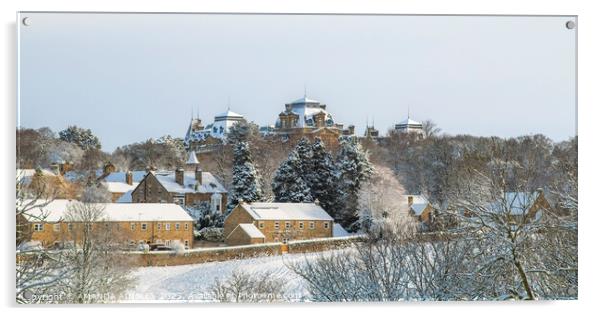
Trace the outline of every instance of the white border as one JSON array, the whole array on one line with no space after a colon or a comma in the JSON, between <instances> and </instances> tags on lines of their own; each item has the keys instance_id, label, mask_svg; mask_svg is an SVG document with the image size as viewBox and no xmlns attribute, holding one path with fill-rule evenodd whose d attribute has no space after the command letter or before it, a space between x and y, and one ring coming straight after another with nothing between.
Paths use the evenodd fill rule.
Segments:
<instances>
[{"instance_id":1,"label":"white border","mask_svg":"<svg viewBox=\"0 0 602 316\"><path fill-rule=\"evenodd\" d=\"M272 313L297 313L301 314L321 312L343 314L390 313L416 314L509 315L525 313L571 315L583 313L595 308L600 291L600 238L598 232L602 222L596 196L599 192L599 184L601 180L599 162L601 126L600 121L601 91L600 68L602 18L596 1L537 1L517 0L495 1L462 0L450 1L441 0L433 1L374 1L340 0L336 1L300 0L288 1L266 0L247 1L241 0L204 1L162 0L131 1L119 0L89 1L61 0L46 1L40 0L3 0L0 4L3 27L2 59L4 64L0 96L4 97L2 136L5 151L1 156L3 180L0 185L4 210L4 260L2 260L3 284L0 296L5 308L14 307L13 266L12 256L13 238L9 226L13 220L11 211L13 199L15 161L16 83L16 47L15 24L17 11L135 11L158 12L221 12L356 13L445 14L524 14L579 15L579 69L580 199L581 209L579 246L580 250L580 283L579 300L570 302L506 303L448 303L356 304L328 304L261 306L231 306L233 310L225 310L223 306L173 306L176 313L245 313L259 314ZM49 308L51 312L73 315L82 313L135 312L129 308L137 307L136 313L164 315L167 311L164 306L125 306L108 310L95 308L82 311L77 308ZM37 308L3 312L14 313L48 313Z\"/></svg>"}]
</instances>

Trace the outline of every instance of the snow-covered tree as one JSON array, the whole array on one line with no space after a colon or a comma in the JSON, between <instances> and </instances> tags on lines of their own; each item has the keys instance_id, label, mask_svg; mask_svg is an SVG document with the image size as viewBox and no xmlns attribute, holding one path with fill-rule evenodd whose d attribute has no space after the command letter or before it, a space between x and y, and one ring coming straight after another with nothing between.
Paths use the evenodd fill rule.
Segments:
<instances>
[{"instance_id":1,"label":"snow-covered tree","mask_svg":"<svg viewBox=\"0 0 602 316\"><path fill-rule=\"evenodd\" d=\"M311 186L310 181L311 173L313 173L314 165L313 167L312 158L313 154L312 150L312 146L307 138L303 136L297 144L294 149L297 153L299 157L302 171L300 175L309 186Z\"/></svg>"},{"instance_id":2,"label":"snow-covered tree","mask_svg":"<svg viewBox=\"0 0 602 316\"><path fill-rule=\"evenodd\" d=\"M68 128L59 132L59 138L64 141L75 144L84 150L93 149L100 149L101 145L99 139L94 135L93 135L91 130L78 127L74 125L68 127Z\"/></svg>"},{"instance_id":3,"label":"snow-covered tree","mask_svg":"<svg viewBox=\"0 0 602 316\"><path fill-rule=\"evenodd\" d=\"M301 175L303 171L301 161L296 150L293 150L285 161L281 164L276 173L272 182L272 188L276 202L312 202L313 200L310 188Z\"/></svg>"},{"instance_id":4,"label":"snow-covered tree","mask_svg":"<svg viewBox=\"0 0 602 316\"><path fill-rule=\"evenodd\" d=\"M314 143L311 147L311 155L307 164L309 167L304 172L305 178L310 188L312 196L319 201L319 203L333 218L337 212L342 208L342 201L338 189L339 185L337 180L338 178L338 171L331 155L327 150L323 142L320 138L316 138Z\"/></svg>"},{"instance_id":5,"label":"snow-covered tree","mask_svg":"<svg viewBox=\"0 0 602 316\"><path fill-rule=\"evenodd\" d=\"M335 220L348 230L354 231L358 228L354 226L358 219L358 199L359 191L363 182L369 178L373 171L373 167L369 161L367 153L363 150L359 144L350 139L342 138L336 160L336 165L339 172L339 194L345 203L342 209L336 213Z\"/></svg>"},{"instance_id":6,"label":"snow-covered tree","mask_svg":"<svg viewBox=\"0 0 602 316\"><path fill-rule=\"evenodd\" d=\"M262 193L260 180L251 156L248 143L243 141L236 144L233 155L232 184L230 187L229 197L228 212L232 210L240 201L249 202L258 201L262 199Z\"/></svg>"}]
</instances>

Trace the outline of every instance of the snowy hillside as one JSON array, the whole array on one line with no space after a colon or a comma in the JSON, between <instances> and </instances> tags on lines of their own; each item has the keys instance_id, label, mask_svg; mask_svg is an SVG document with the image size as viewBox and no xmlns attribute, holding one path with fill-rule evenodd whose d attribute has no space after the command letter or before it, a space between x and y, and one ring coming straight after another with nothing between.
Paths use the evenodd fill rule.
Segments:
<instances>
[{"instance_id":1,"label":"snowy hillside","mask_svg":"<svg viewBox=\"0 0 602 316\"><path fill-rule=\"evenodd\" d=\"M286 267L286 263L292 263L318 256L319 254L292 254L288 255L264 257L189 265L165 267L146 267L137 269L134 273L138 285L129 293L129 299L123 302L162 302L210 302L215 301L211 292L211 287L216 278L223 279L228 278L233 271L239 270L251 273L262 273L268 271L275 272L278 276L287 281L286 301L302 301L307 300L307 293L304 289L303 280Z\"/></svg>"}]
</instances>

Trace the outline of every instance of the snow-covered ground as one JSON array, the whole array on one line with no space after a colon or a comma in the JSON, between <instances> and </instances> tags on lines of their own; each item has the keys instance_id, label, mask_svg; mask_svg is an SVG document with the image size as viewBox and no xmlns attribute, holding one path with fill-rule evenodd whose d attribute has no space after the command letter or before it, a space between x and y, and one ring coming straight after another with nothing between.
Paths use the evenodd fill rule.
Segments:
<instances>
[{"instance_id":1,"label":"snow-covered ground","mask_svg":"<svg viewBox=\"0 0 602 316\"><path fill-rule=\"evenodd\" d=\"M130 293L128 299L122 302L213 302L211 287L216 278L225 279L229 277L233 271L238 270L249 272L263 272L267 271L276 272L278 277L287 280L287 288L286 295L288 301L302 301L307 299L307 292L304 288L303 280L293 272L287 268L286 263L302 262L306 258L310 260L324 253L316 253L312 254L290 254L279 256L273 256L189 265L161 267L145 267L136 269L133 275L136 279L136 286Z\"/></svg>"}]
</instances>

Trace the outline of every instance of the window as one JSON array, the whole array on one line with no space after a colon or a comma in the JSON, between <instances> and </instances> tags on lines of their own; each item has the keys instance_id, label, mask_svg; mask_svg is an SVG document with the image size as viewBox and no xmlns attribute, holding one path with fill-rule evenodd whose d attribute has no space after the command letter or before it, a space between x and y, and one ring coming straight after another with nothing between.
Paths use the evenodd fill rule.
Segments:
<instances>
[{"instance_id":1,"label":"window","mask_svg":"<svg viewBox=\"0 0 602 316\"><path fill-rule=\"evenodd\" d=\"M177 223L175 225L175 230L178 231L180 230L180 225L181 224Z\"/></svg>"},{"instance_id":2,"label":"window","mask_svg":"<svg viewBox=\"0 0 602 316\"><path fill-rule=\"evenodd\" d=\"M53 230L56 232L60 232L60 228L61 224L59 223L55 223L53 226Z\"/></svg>"},{"instance_id":3,"label":"window","mask_svg":"<svg viewBox=\"0 0 602 316\"><path fill-rule=\"evenodd\" d=\"M214 212L221 212L221 209L222 195L218 193L214 193L211 197L211 207Z\"/></svg>"},{"instance_id":4,"label":"window","mask_svg":"<svg viewBox=\"0 0 602 316\"><path fill-rule=\"evenodd\" d=\"M289 222L285 222L285 229L290 229L291 227L291 223Z\"/></svg>"},{"instance_id":5,"label":"window","mask_svg":"<svg viewBox=\"0 0 602 316\"><path fill-rule=\"evenodd\" d=\"M166 240L165 246L166 245L167 246L171 246L172 242L171 240Z\"/></svg>"},{"instance_id":6,"label":"window","mask_svg":"<svg viewBox=\"0 0 602 316\"><path fill-rule=\"evenodd\" d=\"M188 240L184 240L184 243L185 247L189 247L189 241Z\"/></svg>"},{"instance_id":7,"label":"window","mask_svg":"<svg viewBox=\"0 0 602 316\"><path fill-rule=\"evenodd\" d=\"M68 231L72 231L73 229L73 224L72 223L68 223L67 226Z\"/></svg>"},{"instance_id":8,"label":"window","mask_svg":"<svg viewBox=\"0 0 602 316\"><path fill-rule=\"evenodd\" d=\"M264 223L265 222L261 221L258 223L259 228L262 229L264 228Z\"/></svg>"},{"instance_id":9,"label":"window","mask_svg":"<svg viewBox=\"0 0 602 316\"><path fill-rule=\"evenodd\" d=\"M329 222L324 222L324 228L327 229L329 228Z\"/></svg>"},{"instance_id":10,"label":"window","mask_svg":"<svg viewBox=\"0 0 602 316\"><path fill-rule=\"evenodd\" d=\"M168 231L170 230L171 226L172 225L168 223L166 224L165 225L165 230Z\"/></svg>"},{"instance_id":11,"label":"window","mask_svg":"<svg viewBox=\"0 0 602 316\"><path fill-rule=\"evenodd\" d=\"M161 223L158 223L157 226L157 230L161 230Z\"/></svg>"},{"instance_id":12,"label":"window","mask_svg":"<svg viewBox=\"0 0 602 316\"><path fill-rule=\"evenodd\" d=\"M315 222L311 221L313 222L309 222L309 229L311 230L315 229Z\"/></svg>"},{"instance_id":13,"label":"window","mask_svg":"<svg viewBox=\"0 0 602 316\"><path fill-rule=\"evenodd\" d=\"M186 231L189 229L189 224L187 223L186 222L184 226Z\"/></svg>"},{"instance_id":14,"label":"window","mask_svg":"<svg viewBox=\"0 0 602 316\"><path fill-rule=\"evenodd\" d=\"M43 224L37 223L33 225L33 230L36 231L43 231Z\"/></svg>"},{"instance_id":15,"label":"window","mask_svg":"<svg viewBox=\"0 0 602 316\"><path fill-rule=\"evenodd\" d=\"M304 229L304 222L299 222L299 229Z\"/></svg>"},{"instance_id":16,"label":"window","mask_svg":"<svg viewBox=\"0 0 602 316\"><path fill-rule=\"evenodd\" d=\"M142 231L146 231L147 229L147 223L142 223L141 225L141 229Z\"/></svg>"},{"instance_id":17,"label":"window","mask_svg":"<svg viewBox=\"0 0 602 316\"><path fill-rule=\"evenodd\" d=\"M274 228L275 230L279 230L280 226L279 227L279 223L280 222L276 221L274 223Z\"/></svg>"},{"instance_id":18,"label":"window","mask_svg":"<svg viewBox=\"0 0 602 316\"><path fill-rule=\"evenodd\" d=\"M131 223L130 226L131 231L135 231L136 229L136 224L135 223Z\"/></svg>"}]
</instances>

